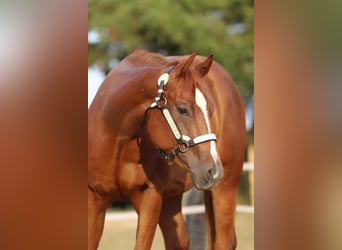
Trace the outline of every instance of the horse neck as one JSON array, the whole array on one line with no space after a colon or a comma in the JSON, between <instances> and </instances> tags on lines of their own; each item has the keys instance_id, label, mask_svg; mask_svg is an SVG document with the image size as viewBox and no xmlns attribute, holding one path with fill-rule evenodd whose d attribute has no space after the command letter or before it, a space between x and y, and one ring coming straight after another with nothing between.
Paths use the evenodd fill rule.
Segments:
<instances>
[{"instance_id":1,"label":"horse neck","mask_svg":"<svg viewBox=\"0 0 342 250\"><path fill-rule=\"evenodd\" d=\"M154 99L157 93L157 80L160 69L146 71L142 70L138 75L136 73L125 82L119 84L121 85L112 94L108 101L106 111L107 123L108 127L116 131L116 136L123 138L132 139L138 137L141 130L144 124L145 112Z\"/></svg>"}]
</instances>

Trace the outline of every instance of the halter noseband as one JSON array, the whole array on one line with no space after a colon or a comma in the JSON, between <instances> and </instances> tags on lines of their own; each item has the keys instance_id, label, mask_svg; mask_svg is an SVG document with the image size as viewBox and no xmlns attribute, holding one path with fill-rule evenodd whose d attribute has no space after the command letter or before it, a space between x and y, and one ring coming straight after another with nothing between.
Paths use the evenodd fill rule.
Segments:
<instances>
[{"instance_id":1,"label":"halter noseband","mask_svg":"<svg viewBox=\"0 0 342 250\"><path fill-rule=\"evenodd\" d=\"M172 133L178 144L178 146L174 149L169 152L166 151L157 147L156 148L161 155L167 160L169 165L172 165L176 155L179 153L184 153L188 151L189 147L195 146L195 145L210 141L217 141L217 138L215 134L211 133L201 135L194 138L182 134L171 114L167 106L167 100L164 94L164 88L168 82L170 72L171 72L174 67L175 66L171 66L166 72L159 77L158 82L158 90L157 95L154 102L149 106L146 112L150 109L154 108L158 108L161 112L167 123L172 132Z\"/></svg>"}]
</instances>

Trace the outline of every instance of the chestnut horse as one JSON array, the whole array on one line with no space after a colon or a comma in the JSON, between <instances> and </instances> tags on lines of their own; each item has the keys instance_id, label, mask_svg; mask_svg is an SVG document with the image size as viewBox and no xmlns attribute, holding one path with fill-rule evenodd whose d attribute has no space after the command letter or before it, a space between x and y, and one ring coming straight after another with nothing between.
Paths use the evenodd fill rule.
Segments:
<instances>
[{"instance_id":1,"label":"chestnut horse","mask_svg":"<svg viewBox=\"0 0 342 250\"><path fill-rule=\"evenodd\" d=\"M113 201L130 200L139 216L138 220L135 249L150 249L158 223L163 235L166 249L189 249L189 240L181 210L182 194L193 186L205 191L205 198L207 229L207 246L212 249L235 249L237 244L234 227L237 189L242 170L245 146L245 124L243 102L230 76L219 64L214 61L212 55L206 58L195 54L188 56L163 57L159 54L136 50L110 72L99 89L89 109L88 120L88 249L96 249L102 234L106 209Z\"/></svg>"}]
</instances>

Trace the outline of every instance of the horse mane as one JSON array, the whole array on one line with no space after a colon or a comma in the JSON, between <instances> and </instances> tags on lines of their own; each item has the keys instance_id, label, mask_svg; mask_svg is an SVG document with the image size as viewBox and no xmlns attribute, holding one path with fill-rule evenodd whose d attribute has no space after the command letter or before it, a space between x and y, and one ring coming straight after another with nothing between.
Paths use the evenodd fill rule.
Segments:
<instances>
[{"instance_id":1,"label":"horse mane","mask_svg":"<svg viewBox=\"0 0 342 250\"><path fill-rule=\"evenodd\" d=\"M132 63L137 64L142 64L147 63L158 66L162 65L163 66L168 65L171 63L161 54L153 52L149 52L141 49L137 49L127 57L126 60Z\"/></svg>"}]
</instances>

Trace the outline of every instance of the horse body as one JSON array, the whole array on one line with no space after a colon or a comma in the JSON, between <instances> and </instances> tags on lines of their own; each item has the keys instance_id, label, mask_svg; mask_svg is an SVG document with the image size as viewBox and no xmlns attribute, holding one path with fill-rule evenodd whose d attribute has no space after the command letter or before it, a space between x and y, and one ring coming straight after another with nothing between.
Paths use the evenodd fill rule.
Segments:
<instances>
[{"instance_id":1,"label":"horse body","mask_svg":"<svg viewBox=\"0 0 342 250\"><path fill-rule=\"evenodd\" d=\"M212 61L212 57L205 58L200 56L163 57L155 54L137 50L121 62L119 66L110 72L101 86L89 109L88 126L88 249L96 249L102 233L106 208L114 201L123 200L131 200L139 216L135 249L150 249L157 224L159 224L164 237L166 249L187 249L189 244L185 226L181 211L181 203L182 193L191 188L193 182L197 188L205 190L206 216L209 227L208 244L213 249L234 249L236 245L234 226L237 187L242 169L245 141L244 112L241 99L232 80L221 66ZM171 66L175 67L169 72L170 81L165 88L165 98L161 96L171 115L178 128L182 133L180 141L202 141L169 160L170 165L155 147L168 151L185 145L178 145L175 136L177 129L170 129L170 122L165 122L166 116L156 108L157 80ZM164 90L159 88L158 93ZM217 138L212 137L212 132Z\"/></svg>"}]
</instances>

